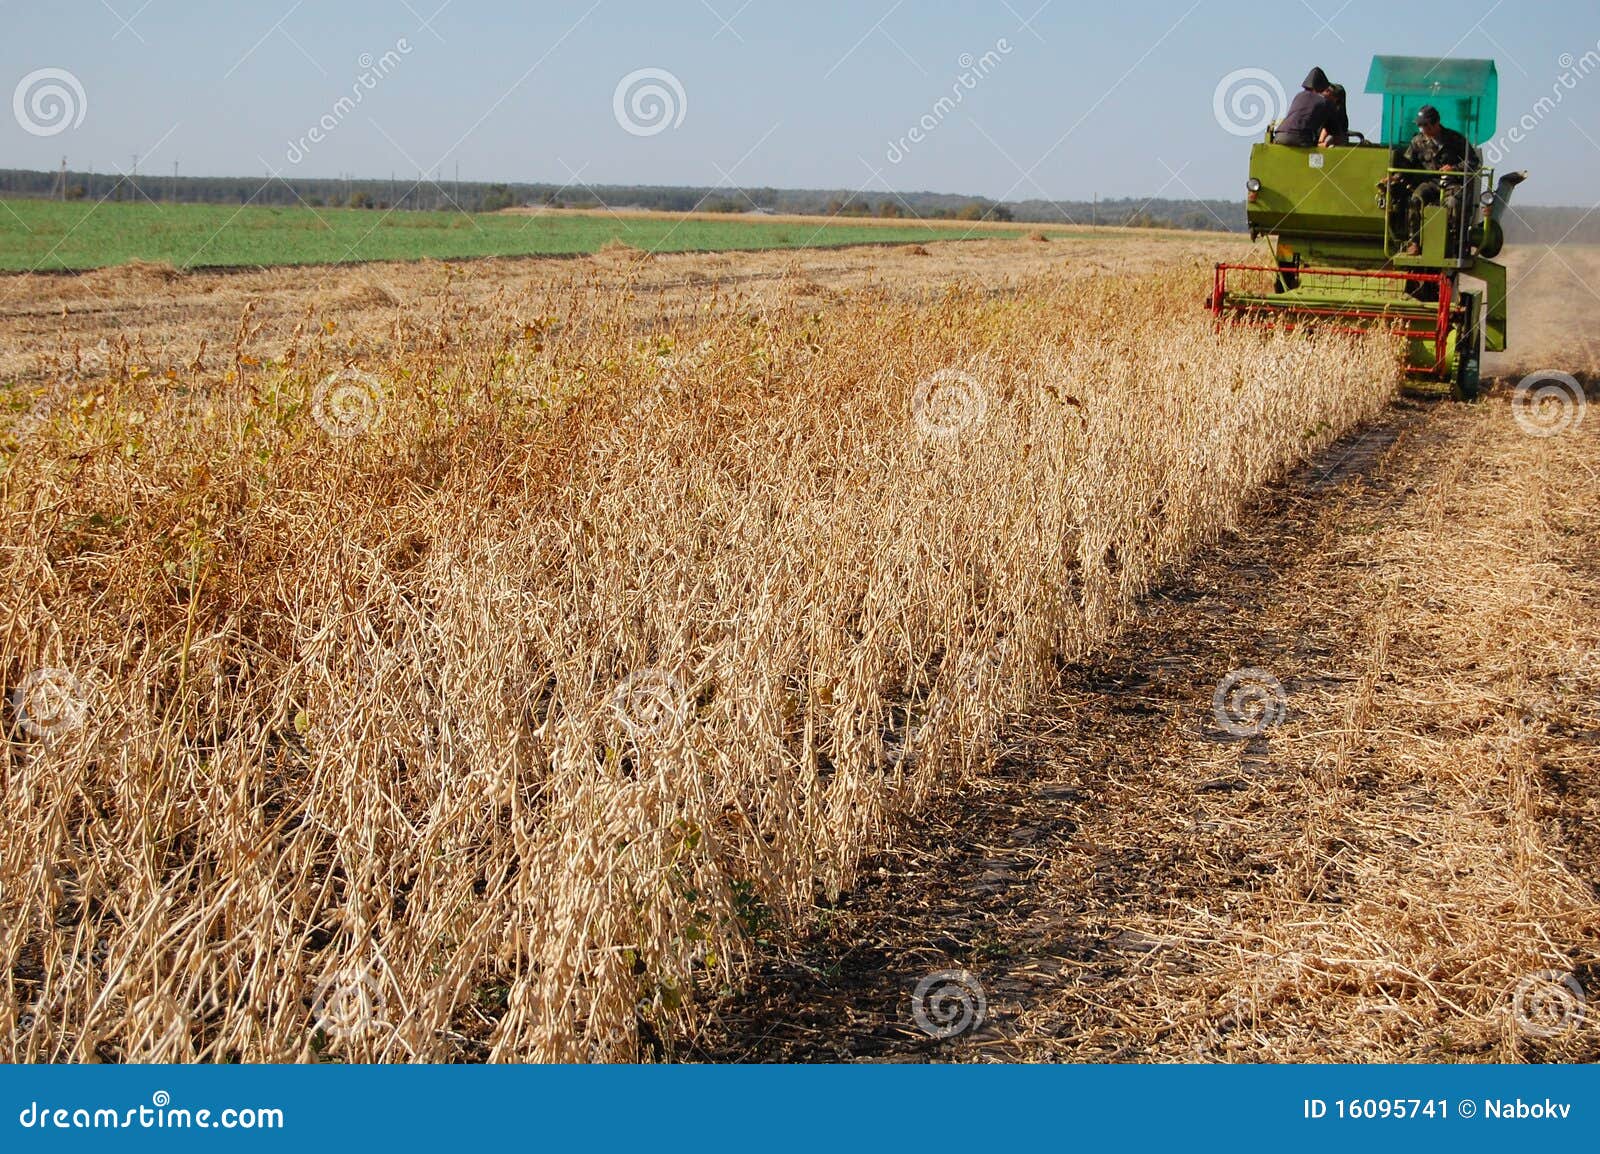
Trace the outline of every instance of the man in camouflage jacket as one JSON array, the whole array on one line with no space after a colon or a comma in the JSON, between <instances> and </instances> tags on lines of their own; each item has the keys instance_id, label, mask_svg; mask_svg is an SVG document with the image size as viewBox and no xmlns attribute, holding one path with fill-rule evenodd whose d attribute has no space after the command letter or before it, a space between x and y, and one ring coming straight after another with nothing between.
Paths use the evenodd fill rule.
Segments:
<instances>
[{"instance_id":1,"label":"man in camouflage jacket","mask_svg":"<svg viewBox=\"0 0 1600 1154\"><path fill-rule=\"evenodd\" d=\"M1437 108L1427 104L1419 110L1417 117L1418 130L1402 157L1403 168L1443 173L1476 171L1481 164L1478 152L1461 133L1442 126ZM1453 220L1459 219L1461 180L1443 176L1437 179L1420 181L1411 191L1408 218L1409 244L1406 249L1408 256L1420 253L1420 240L1423 206L1441 204L1441 197L1449 209Z\"/></svg>"}]
</instances>

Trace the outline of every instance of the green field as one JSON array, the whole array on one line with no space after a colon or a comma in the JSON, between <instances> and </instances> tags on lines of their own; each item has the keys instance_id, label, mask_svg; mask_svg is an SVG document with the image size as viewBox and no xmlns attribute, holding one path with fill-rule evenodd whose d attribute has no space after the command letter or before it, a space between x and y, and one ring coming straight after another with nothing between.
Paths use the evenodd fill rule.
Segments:
<instances>
[{"instance_id":1,"label":"green field","mask_svg":"<svg viewBox=\"0 0 1600 1154\"><path fill-rule=\"evenodd\" d=\"M745 217L719 219L600 213L500 214L274 207L67 202L0 199L0 271L88 269L138 260L167 263L177 267L251 266L590 253L613 241L659 252L746 250L953 239L968 234L969 228L908 223L901 225ZM990 231L976 225L973 236ZM1051 237L1074 235L1050 230Z\"/></svg>"}]
</instances>

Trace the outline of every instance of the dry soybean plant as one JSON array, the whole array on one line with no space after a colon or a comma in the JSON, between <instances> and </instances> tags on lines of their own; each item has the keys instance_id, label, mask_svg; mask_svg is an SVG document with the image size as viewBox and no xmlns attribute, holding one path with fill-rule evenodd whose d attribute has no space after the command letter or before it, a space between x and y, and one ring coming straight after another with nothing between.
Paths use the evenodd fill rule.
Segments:
<instances>
[{"instance_id":1,"label":"dry soybean plant","mask_svg":"<svg viewBox=\"0 0 1600 1154\"><path fill-rule=\"evenodd\" d=\"M381 341L350 338L308 315L286 348L260 350L247 312L232 350L176 364L125 340L46 413L0 436L5 714L0 815L0 949L5 965L3 1056L10 1060L608 1060L672 1056L710 995L736 985L755 948L798 931L815 902L848 887L861 856L885 845L900 817L982 769L1003 718L1124 620L1141 591L1228 525L1257 487L1382 408L1398 381L1390 340L1213 330L1193 306L1195 273L1143 277L1029 281L997 295L959 287L918 299L877 289L844 295L821 310L718 293L675 315L602 283L405 309Z\"/></svg>"}]
</instances>

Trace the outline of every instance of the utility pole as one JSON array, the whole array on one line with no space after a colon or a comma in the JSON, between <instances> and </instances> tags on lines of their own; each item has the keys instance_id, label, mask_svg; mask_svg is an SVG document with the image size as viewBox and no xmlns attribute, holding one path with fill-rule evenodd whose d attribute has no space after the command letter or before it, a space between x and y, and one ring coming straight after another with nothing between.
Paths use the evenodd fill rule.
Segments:
<instances>
[{"instance_id":1,"label":"utility pole","mask_svg":"<svg viewBox=\"0 0 1600 1154\"><path fill-rule=\"evenodd\" d=\"M60 172L60 199L66 201L68 172L67 167L67 156L62 157Z\"/></svg>"},{"instance_id":2,"label":"utility pole","mask_svg":"<svg viewBox=\"0 0 1600 1154\"><path fill-rule=\"evenodd\" d=\"M1092 225L1097 227L1098 221L1098 195L1097 192L1093 194L1092 207Z\"/></svg>"},{"instance_id":3,"label":"utility pole","mask_svg":"<svg viewBox=\"0 0 1600 1154\"><path fill-rule=\"evenodd\" d=\"M177 200L177 186L179 167L179 163L175 160L173 163L173 176L170 195L169 199L175 204Z\"/></svg>"},{"instance_id":4,"label":"utility pole","mask_svg":"<svg viewBox=\"0 0 1600 1154\"><path fill-rule=\"evenodd\" d=\"M454 178L454 196L455 206L459 209L460 203L460 191L459 160L458 158L455 163Z\"/></svg>"}]
</instances>

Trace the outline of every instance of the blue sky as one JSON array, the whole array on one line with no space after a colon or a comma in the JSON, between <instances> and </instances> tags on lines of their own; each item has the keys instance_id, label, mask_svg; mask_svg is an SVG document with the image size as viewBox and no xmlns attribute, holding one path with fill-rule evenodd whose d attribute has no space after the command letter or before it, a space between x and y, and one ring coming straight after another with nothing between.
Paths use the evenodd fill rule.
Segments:
<instances>
[{"instance_id":1,"label":"blue sky","mask_svg":"<svg viewBox=\"0 0 1600 1154\"><path fill-rule=\"evenodd\" d=\"M0 167L54 168L65 154L74 169L125 170L138 152L140 172L202 174L415 177L420 168L473 180L817 187L946 191L1001 197L1236 196L1249 140L1220 125L1214 98L1224 77L1259 69L1291 93L1313 63L1353 89L1353 126L1377 128L1378 101L1359 94L1373 53L1494 57L1500 63L1502 127L1528 115L1536 124L1502 161L1534 173L1521 195L1528 203L1594 204L1600 164L1600 66L1573 81L1557 107L1531 111L1600 48L1600 8L1590 0L1529 4L1468 0L1456 4L1365 0L1242 4L1233 0L1079 6L1057 0L793 2L789 0L575 0L557 5L488 0L264 0L249 4L171 0L0 0L0 95L12 95L11 116L0 116ZM618 97L619 81L641 71L671 107L663 124ZM59 104L36 107L30 98L52 85L70 108L63 122Z\"/></svg>"}]
</instances>

